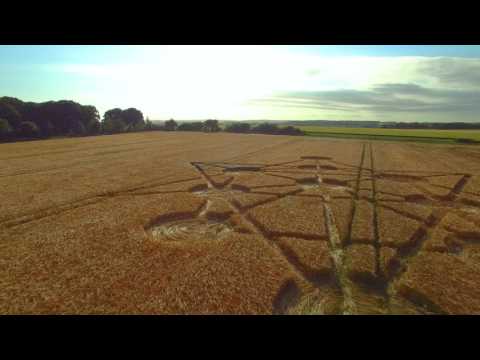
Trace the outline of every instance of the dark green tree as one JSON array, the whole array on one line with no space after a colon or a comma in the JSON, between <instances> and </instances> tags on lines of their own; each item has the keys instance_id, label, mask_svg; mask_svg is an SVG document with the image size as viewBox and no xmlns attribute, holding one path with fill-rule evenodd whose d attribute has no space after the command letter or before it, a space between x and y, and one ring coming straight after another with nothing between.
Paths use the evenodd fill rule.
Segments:
<instances>
[{"instance_id":1,"label":"dark green tree","mask_svg":"<svg viewBox=\"0 0 480 360\"><path fill-rule=\"evenodd\" d=\"M277 134L278 132L278 126L273 124L267 123L263 123L256 126L251 129L251 132L255 133L266 134Z\"/></svg>"},{"instance_id":2,"label":"dark green tree","mask_svg":"<svg viewBox=\"0 0 480 360\"><path fill-rule=\"evenodd\" d=\"M10 139L13 135L13 130L9 123L6 119L0 119L0 140L6 140Z\"/></svg>"},{"instance_id":3,"label":"dark green tree","mask_svg":"<svg viewBox=\"0 0 480 360\"><path fill-rule=\"evenodd\" d=\"M173 119L169 119L171 120L166 121L164 125L164 129L167 131L174 131L176 130L178 126L176 121Z\"/></svg>"},{"instance_id":4,"label":"dark green tree","mask_svg":"<svg viewBox=\"0 0 480 360\"><path fill-rule=\"evenodd\" d=\"M147 118L145 122L145 129L146 131L150 131L153 130L153 125L151 121Z\"/></svg>"},{"instance_id":5,"label":"dark green tree","mask_svg":"<svg viewBox=\"0 0 480 360\"><path fill-rule=\"evenodd\" d=\"M121 133L125 131L126 125L122 119L117 118L115 119L107 120L103 122L102 127L104 133L108 134Z\"/></svg>"},{"instance_id":6,"label":"dark green tree","mask_svg":"<svg viewBox=\"0 0 480 360\"><path fill-rule=\"evenodd\" d=\"M82 121L78 120L73 122L70 130L70 135L73 136L82 136L86 135L87 131L85 126Z\"/></svg>"},{"instance_id":7,"label":"dark green tree","mask_svg":"<svg viewBox=\"0 0 480 360\"><path fill-rule=\"evenodd\" d=\"M103 119L103 121L107 121L121 119L122 117L122 110L119 108L115 108L105 112Z\"/></svg>"},{"instance_id":8,"label":"dark green tree","mask_svg":"<svg viewBox=\"0 0 480 360\"><path fill-rule=\"evenodd\" d=\"M122 110L118 108L114 108L105 112L102 125L103 132L108 134L124 132L126 127L126 125L122 118Z\"/></svg>"},{"instance_id":9,"label":"dark green tree","mask_svg":"<svg viewBox=\"0 0 480 360\"><path fill-rule=\"evenodd\" d=\"M101 123L98 121L92 121L94 122L90 122L86 130L88 135L97 135L101 133Z\"/></svg>"},{"instance_id":10,"label":"dark green tree","mask_svg":"<svg viewBox=\"0 0 480 360\"><path fill-rule=\"evenodd\" d=\"M88 134L93 134L91 135L97 134L100 130L100 121L99 123L100 117L98 111L95 106L88 105L87 106L83 106L81 107L82 113L82 118L81 120L86 130L87 135Z\"/></svg>"},{"instance_id":11,"label":"dark green tree","mask_svg":"<svg viewBox=\"0 0 480 360\"><path fill-rule=\"evenodd\" d=\"M20 113L16 108L10 101L8 101L9 98L2 97L1 99L0 97L0 118L7 120L12 128L18 128L22 120L21 114Z\"/></svg>"},{"instance_id":12,"label":"dark green tree","mask_svg":"<svg viewBox=\"0 0 480 360\"><path fill-rule=\"evenodd\" d=\"M203 123L201 122L194 122L190 123L182 123L178 126L177 130L180 131L203 131Z\"/></svg>"},{"instance_id":13,"label":"dark green tree","mask_svg":"<svg viewBox=\"0 0 480 360\"><path fill-rule=\"evenodd\" d=\"M130 108L123 111L122 112L121 116L127 127L133 131L138 130L143 130L145 123L144 118L142 112L137 109L133 108Z\"/></svg>"},{"instance_id":14,"label":"dark green tree","mask_svg":"<svg viewBox=\"0 0 480 360\"><path fill-rule=\"evenodd\" d=\"M21 122L18 130L19 136L26 138L37 138L40 136L40 132L38 128L35 123L28 121L24 121L26 122Z\"/></svg>"},{"instance_id":15,"label":"dark green tree","mask_svg":"<svg viewBox=\"0 0 480 360\"><path fill-rule=\"evenodd\" d=\"M250 124L246 123L234 123L230 125L225 129L226 132L239 133L248 133L250 130Z\"/></svg>"},{"instance_id":16,"label":"dark green tree","mask_svg":"<svg viewBox=\"0 0 480 360\"><path fill-rule=\"evenodd\" d=\"M298 128L296 128L292 126L288 126L286 127L280 128L277 130L277 134L282 135L288 135L299 136L304 135L303 131Z\"/></svg>"},{"instance_id":17,"label":"dark green tree","mask_svg":"<svg viewBox=\"0 0 480 360\"><path fill-rule=\"evenodd\" d=\"M218 120L209 119L209 120L204 121L203 126L204 131L207 132L216 132L220 131L220 126L219 128Z\"/></svg>"},{"instance_id":18,"label":"dark green tree","mask_svg":"<svg viewBox=\"0 0 480 360\"><path fill-rule=\"evenodd\" d=\"M39 128L40 136L46 138L55 135L55 128L51 122L51 121L45 118L44 118L34 121L34 122L37 126Z\"/></svg>"}]
</instances>

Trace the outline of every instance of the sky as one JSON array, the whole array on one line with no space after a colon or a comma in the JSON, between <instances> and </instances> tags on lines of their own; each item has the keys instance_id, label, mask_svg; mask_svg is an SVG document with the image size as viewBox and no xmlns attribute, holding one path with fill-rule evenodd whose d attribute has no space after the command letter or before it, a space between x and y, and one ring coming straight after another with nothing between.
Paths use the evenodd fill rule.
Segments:
<instances>
[{"instance_id":1,"label":"sky","mask_svg":"<svg viewBox=\"0 0 480 360\"><path fill-rule=\"evenodd\" d=\"M180 46L51 46L0 46L0 96L13 96L25 101L73 100L82 104L96 106L101 115L108 109L136 107L152 120L201 120L209 118L224 120L315 120L319 119L338 120L422 121L480 121L480 46L431 45L423 46L353 45L349 46L317 45L268 46L258 45L208 46L204 45Z\"/></svg>"}]
</instances>

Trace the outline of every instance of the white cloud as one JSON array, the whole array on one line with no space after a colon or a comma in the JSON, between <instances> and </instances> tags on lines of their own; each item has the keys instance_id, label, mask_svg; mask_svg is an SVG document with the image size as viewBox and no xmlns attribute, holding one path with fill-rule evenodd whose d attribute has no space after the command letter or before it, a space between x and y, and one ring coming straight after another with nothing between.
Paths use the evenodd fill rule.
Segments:
<instances>
[{"instance_id":1,"label":"white cloud","mask_svg":"<svg viewBox=\"0 0 480 360\"><path fill-rule=\"evenodd\" d=\"M48 69L80 77L94 84L89 97L98 99L98 104L115 103L122 107L124 103L142 108L153 117L204 118L209 117L242 118L268 117L269 108L280 105L271 102L266 105L251 100L272 98L276 93L307 92L358 91L372 91L378 84L414 84L428 89L461 90L465 88L480 87L480 76L473 75L480 70L480 59L433 57L337 57L292 53L283 47L267 46L181 46L147 47L131 47L138 55L135 61L112 64L74 64L54 65ZM390 111L401 111L402 107L413 103L407 101L404 94L398 94L390 101L397 101ZM335 107L331 104L323 113L321 107L314 110L319 116L334 111ZM417 94L417 100L421 101L422 94ZM371 106L370 112L379 111ZM297 102L300 110L304 105ZM278 109L269 113L278 113Z\"/></svg>"}]
</instances>

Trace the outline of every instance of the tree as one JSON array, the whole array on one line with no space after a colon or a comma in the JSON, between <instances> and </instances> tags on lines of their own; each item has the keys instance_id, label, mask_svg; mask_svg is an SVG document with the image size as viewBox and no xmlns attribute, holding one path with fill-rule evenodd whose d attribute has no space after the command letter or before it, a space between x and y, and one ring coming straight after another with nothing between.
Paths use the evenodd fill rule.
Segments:
<instances>
[{"instance_id":1,"label":"tree","mask_svg":"<svg viewBox=\"0 0 480 360\"><path fill-rule=\"evenodd\" d=\"M126 124L125 127L125 132L134 132L141 131L145 129L145 123L139 123L135 124Z\"/></svg>"},{"instance_id":2,"label":"tree","mask_svg":"<svg viewBox=\"0 0 480 360\"><path fill-rule=\"evenodd\" d=\"M15 128L19 126L22 119L21 115L17 109L8 101L9 98L2 97L1 99L0 97L0 118L7 120L9 123L10 127Z\"/></svg>"},{"instance_id":3,"label":"tree","mask_svg":"<svg viewBox=\"0 0 480 360\"><path fill-rule=\"evenodd\" d=\"M86 134L86 128L84 124L79 120L72 123L70 134L68 135L75 136L82 136Z\"/></svg>"},{"instance_id":4,"label":"tree","mask_svg":"<svg viewBox=\"0 0 480 360\"><path fill-rule=\"evenodd\" d=\"M6 140L10 138L13 134L13 130L9 123L6 119L1 119L0 117L0 140Z\"/></svg>"},{"instance_id":5,"label":"tree","mask_svg":"<svg viewBox=\"0 0 480 360\"><path fill-rule=\"evenodd\" d=\"M278 132L278 128L276 125L267 123L263 123L253 127L251 131L254 133L269 134L275 134Z\"/></svg>"},{"instance_id":6,"label":"tree","mask_svg":"<svg viewBox=\"0 0 480 360\"><path fill-rule=\"evenodd\" d=\"M177 130L180 131L203 131L203 126L204 126L202 122L193 122L191 123L183 123L178 126Z\"/></svg>"},{"instance_id":7,"label":"tree","mask_svg":"<svg viewBox=\"0 0 480 360\"><path fill-rule=\"evenodd\" d=\"M103 124L104 131L108 133L117 132L121 132L125 131L129 132L134 131L140 131L145 129L145 123L142 112L134 108L130 108L122 111L119 107L108 111L104 113Z\"/></svg>"},{"instance_id":8,"label":"tree","mask_svg":"<svg viewBox=\"0 0 480 360\"><path fill-rule=\"evenodd\" d=\"M101 127L99 122L100 118L98 111L95 106L88 105L86 106L82 106L81 111L82 109L82 122L86 130L86 133L91 135L98 134L100 131Z\"/></svg>"},{"instance_id":9,"label":"tree","mask_svg":"<svg viewBox=\"0 0 480 360\"><path fill-rule=\"evenodd\" d=\"M145 130L146 123L145 125L145 123L142 119L142 122L139 122L134 125L133 126L133 131L141 131Z\"/></svg>"},{"instance_id":10,"label":"tree","mask_svg":"<svg viewBox=\"0 0 480 360\"><path fill-rule=\"evenodd\" d=\"M290 135L297 136L304 135L303 131L298 128L296 128L292 126L286 126L288 127L284 127L277 130L277 134L282 135Z\"/></svg>"},{"instance_id":11,"label":"tree","mask_svg":"<svg viewBox=\"0 0 480 360\"><path fill-rule=\"evenodd\" d=\"M225 129L226 132L239 133L248 133L250 130L250 124L246 123L234 123L230 125Z\"/></svg>"},{"instance_id":12,"label":"tree","mask_svg":"<svg viewBox=\"0 0 480 360\"><path fill-rule=\"evenodd\" d=\"M116 119L112 119L104 121L103 124L103 132L109 134L117 133L121 133L125 131L126 125L121 119L117 118Z\"/></svg>"},{"instance_id":13,"label":"tree","mask_svg":"<svg viewBox=\"0 0 480 360\"><path fill-rule=\"evenodd\" d=\"M120 133L125 131L126 124L125 124L123 120L120 119L113 122L112 131L114 133Z\"/></svg>"},{"instance_id":14,"label":"tree","mask_svg":"<svg viewBox=\"0 0 480 360\"><path fill-rule=\"evenodd\" d=\"M142 112L137 109L133 108L130 108L123 111L122 110L121 117L122 119L125 123L129 129L134 130L139 130L137 129L143 130L145 123L144 118Z\"/></svg>"},{"instance_id":15,"label":"tree","mask_svg":"<svg viewBox=\"0 0 480 360\"><path fill-rule=\"evenodd\" d=\"M100 123L100 116L95 106L89 105L82 105L70 100L52 101L40 103L26 102L10 97L0 97L0 117L8 123L8 129L6 123L2 121L2 132L6 133L9 128L15 134L25 137L48 137L58 135L70 135L75 136L100 134L103 128L106 133L117 133L127 131L142 131L146 127L142 112L134 107L124 110L117 108L106 111ZM149 121L148 129L156 130L160 128Z\"/></svg>"},{"instance_id":16,"label":"tree","mask_svg":"<svg viewBox=\"0 0 480 360\"><path fill-rule=\"evenodd\" d=\"M126 125L122 118L122 109L116 108L106 111L104 115L102 127L104 132L108 134L115 133L119 133L125 131Z\"/></svg>"},{"instance_id":17,"label":"tree","mask_svg":"<svg viewBox=\"0 0 480 360\"><path fill-rule=\"evenodd\" d=\"M101 133L101 123L97 121L94 121L90 123L87 128L87 133L90 135L96 135L100 133Z\"/></svg>"},{"instance_id":18,"label":"tree","mask_svg":"<svg viewBox=\"0 0 480 360\"><path fill-rule=\"evenodd\" d=\"M20 123L19 130L19 135L26 138L35 138L39 137L40 133L38 128L36 124L32 122L28 121L25 121Z\"/></svg>"},{"instance_id":19,"label":"tree","mask_svg":"<svg viewBox=\"0 0 480 360\"><path fill-rule=\"evenodd\" d=\"M121 119L122 115L122 110L119 108L115 108L110 110L109 110L104 113L103 121L105 121Z\"/></svg>"},{"instance_id":20,"label":"tree","mask_svg":"<svg viewBox=\"0 0 480 360\"><path fill-rule=\"evenodd\" d=\"M153 125L151 121L147 118L145 124L145 129L146 131L150 131L153 130Z\"/></svg>"},{"instance_id":21,"label":"tree","mask_svg":"<svg viewBox=\"0 0 480 360\"><path fill-rule=\"evenodd\" d=\"M203 124L203 127L205 132L216 132L220 131L220 128L218 124L218 120L208 119L210 120L206 120Z\"/></svg>"},{"instance_id":22,"label":"tree","mask_svg":"<svg viewBox=\"0 0 480 360\"><path fill-rule=\"evenodd\" d=\"M41 119L33 122L36 124L39 129L40 135L43 137L49 137L55 134L55 128L49 119Z\"/></svg>"},{"instance_id":23,"label":"tree","mask_svg":"<svg viewBox=\"0 0 480 360\"><path fill-rule=\"evenodd\" d=\"M76 124L79 122L86 123L85 115L80 104L74 102L72 101L63 100L59 101L52 101L39 104L38 111L34 121L40 119L45 118L50 120L55 128L55 133L58 135L67 135L73 132L75 132L79 125Z\"/></svg>"},{"instance_id":24,"label":"tree","mask_svg":"<svg viewBox=\"0 0 480 360\"><path fill-rule=\"evenodd\" d=\"M166 121L164 125L164 127L166 131L174 131L176 130L178 126L174 119L169 119L171 120Z\"/></svg>"}]
</instances>

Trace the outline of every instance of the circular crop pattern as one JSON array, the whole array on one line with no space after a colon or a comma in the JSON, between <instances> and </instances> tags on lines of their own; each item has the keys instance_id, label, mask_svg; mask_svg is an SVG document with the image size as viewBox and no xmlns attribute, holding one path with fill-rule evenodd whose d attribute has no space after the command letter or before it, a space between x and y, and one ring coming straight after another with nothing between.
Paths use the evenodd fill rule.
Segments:
<instances>
[{"instance_id":1,"label":"circular crop pattern","mask_svg":"<svg viewBox=\"0 0 480 360\"><path fill-rule=\"evenodd\" d=\"M211 221L203 221L199 219L191 219L193 220L177 221L156 226L150 229L153 238L157 240L177 241L190 240L211 240L222 239L231 232L231 228L224 223Z\"/></svg>"}]
</instances>

